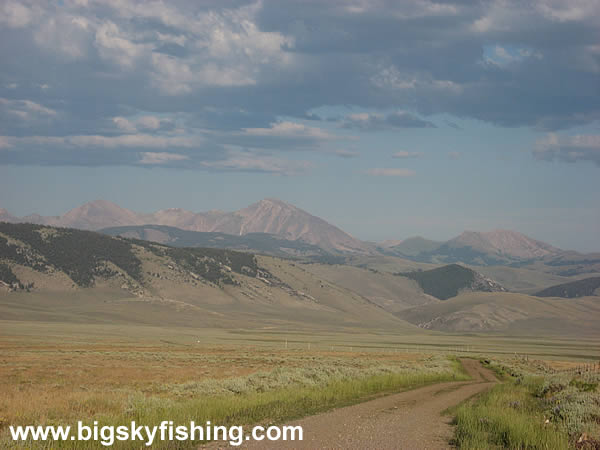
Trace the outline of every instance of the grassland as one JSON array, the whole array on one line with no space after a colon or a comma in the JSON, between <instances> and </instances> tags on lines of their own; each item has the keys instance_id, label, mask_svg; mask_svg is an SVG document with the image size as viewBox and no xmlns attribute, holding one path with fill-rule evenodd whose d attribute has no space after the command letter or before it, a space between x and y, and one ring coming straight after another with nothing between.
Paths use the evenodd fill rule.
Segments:
<instances>
[{"instance_id":1,"label":"grassland","mask_svg":"<svg viewBox=\"0 0 600 450\"><path fill-rule=\"evenodd\" d=\"M338 333L312 329L215 329L151 327L136 325L67 324L56 322L1 321L0 329L0 448L10 446L7 425L46 424L72 424L78 420L98 420L100 424L122 424L132 421L153 425L166 417L177 422L209 420L223 424L275 423L363 400L373 396L439 381L459 379L463 376L453 361L455 355L497 355L497 359L504 359L516 352L546 359L573 360L575 364L600 358L597 340L581 340L426 334L388 334L361 331Z\"/></svg>"},{"instance_id":2,"label":"grassland","mask_svg":"<svg viewBox=\"0 0 600 450\"><path fill-rule=\"evenodd\" d=\"M561 449L572 448L597 449L600 445L600 372L596 363L576 366L563 363L559 364L524 358L494 360L490 364L505 381L482 395L463 404L451 411L455 418L456 427L455 444L462 449L500 448Z\"/></svg>"},{"instance_id":3,"label":"grassland","mask_svg":"<svg viewBox=\"0 0 600 450\"><path fill-rule=\"evenodd\" d=\"M73 425L78 420L97 421L102 425L117 425L132 422L156 425L166 418L177 423L209 421L223 425L233 425L278 422L356 402L372 396L441 381L466 379L456 361L446 355L396 352L335 351L226 345L196 343L187 345L163 340L144 343L139 337L101 336L65 334L50 336L4 336L0 341L0 446L7 449L12 445L7 425ZM62 448L75 447L73 442L58 444ZM76 448L87 448L78 443Z\"/></svg>"}]
</instances>

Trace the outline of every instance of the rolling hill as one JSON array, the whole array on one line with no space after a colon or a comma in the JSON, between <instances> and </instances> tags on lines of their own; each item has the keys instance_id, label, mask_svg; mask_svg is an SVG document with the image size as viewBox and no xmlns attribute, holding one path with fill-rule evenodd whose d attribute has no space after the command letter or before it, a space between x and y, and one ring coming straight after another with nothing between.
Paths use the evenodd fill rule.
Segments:
<instances>
[{"instance_id":1,"label":"rolling hill","mask_svg":"<svg viewBox=\"0 0 600 450\"><path fill-rule=\"evenodd\" d=\"M425 293L441 300L445 300L455 296L464 291L493 292L504 292L507 290L496 282L469 268L456 264L452 264L430 270L401 273L396 274L416 281Z\"/></svg>"},{"instance_id":2,"label":"rolling hill","mask_svg":"<svg viewBox=\"0 0 600 450\"><path fill-rule=\"evenodd\" d=\"M386 310L393 313L418 305L440 301L425 293L416 281L407 278L396 276L390 273L346 265L305 264L305 269L315 275L344 288L357 293Z\"/></svg>"},{"instance_id":3,"label":"rolling hill","mask_svg":"<svg viewBox=\"0 0 600 450\"><path fill-rule=\"evenodd\" d=\"M400 311L396 315L424 329L448 332L459 333L490 332L508 334L519 336L556 336L560 335L576 337L592 336L599 337L600 331L597 325L597 320L600 315L600 297L588 297L573 299L538 298L522 294L501 292L487 293L469 292L442 302L428 304Z\"/></svg>"},{"instance_id":4,"label":"rolling hill","mask_svg":"<svg viewBox=\"0 0 600 450\"><path fill-rule=\"evenodd\" d=\"M0 317L5 320L66 321L76 323L130 323L167 326L246 328L343 329L372 329L414 332L415 328L362 296L314 275L292 261L244 252L211 248L177 248L146 241L120 238L89 231L30 224L0 223L0 275L3 279L0 289Z\"/></svg>"},{"instance_id":5,"label":"rolling hill","mask_svg":"<svg viewBox=\"0 0 600 450\"><path fill-rule=\"evenodd\" d=\"M592 277L552 286L536 293L534 295L538 297L551 297L574 298L597 295L600 296L600 277Z\"/></svg>"}]
</instances>

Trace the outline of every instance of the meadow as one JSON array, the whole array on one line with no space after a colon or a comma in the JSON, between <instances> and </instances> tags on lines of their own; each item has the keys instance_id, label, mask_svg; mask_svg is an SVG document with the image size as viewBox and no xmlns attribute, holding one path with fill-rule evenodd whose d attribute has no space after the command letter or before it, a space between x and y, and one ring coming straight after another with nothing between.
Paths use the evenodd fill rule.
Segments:
<instances>
[{"instance_id":1,"label":"meadow","mask_svg":"<svg viewBox=\"0 0 600 450\"><path fill-rule=\"evenodd\" d=\"M3 336L0 342L0 443L3 448L12 446L7 425L73 425L78 420L97 421L102 425L135 422L154 425L167 418L178 423L210 421L224 425L231 425L279 422L355 402L372 396L441 381L467 379L455 359L447 355L410 352L347 351L259 346L197 341L185 344L159 338L145 344L143 338L70 333L66 330L54 329L58 335ZM62 448L74 448L73 442L55 443ZM80 442L75 448L86 448Z\"/></svg>"},{"instance_id":2,"label":"meadow","mask_svg":"<svg viewBox=\"0 0 600 450\"><path fill-rule=\"evenodd\" d=\"M598 346L592 341L555 341L488 336L444 335L432 333L418 336L361 332L335 333L305 329L287 330L251 329L243 330L174 328L3 321L0 327L0 446L7 449L15 445L10 439L8 425L73 425L79 420L111 425L135 422L154 425L167 418L177 423L209 421L223 425L244 425L277 423L365 400L376 396L438 382L467 379L455 357L462 356L482 357L491 355L495 358L509 360L515 353L566 365L598 359ZM46 448L87 448L84 443L47 443ZM35 448L44 448L38 444L28 443Z\"/></svg>"}]
</instances>

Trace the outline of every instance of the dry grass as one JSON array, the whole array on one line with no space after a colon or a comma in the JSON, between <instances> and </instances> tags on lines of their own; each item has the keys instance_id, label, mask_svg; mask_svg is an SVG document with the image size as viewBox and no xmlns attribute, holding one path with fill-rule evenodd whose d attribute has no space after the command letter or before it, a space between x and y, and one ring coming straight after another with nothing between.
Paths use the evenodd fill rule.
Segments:
<instances>
[{"instance_id":1,"label":"dry grass","mask_svg":"<svg viewBox=\"0 0 600 450\"><path fill-rule=\"evenodd\" d=\"M349 380L389 374L422 374L437 375L454 370L447 357L412 353L384 353L336 352L254 348L246 347L159 345L144 346L124 343L85 343L59 342L44 344L3 339L0 344L0 434L6 434L8 425L48 424L65 423L102 417L116 417L131 404L133 398L138 403L140 398L185 401L198 397L252 394L288 388L295 385L306 387L323 386L335 380Z\"/></svg>"}]
</instances>

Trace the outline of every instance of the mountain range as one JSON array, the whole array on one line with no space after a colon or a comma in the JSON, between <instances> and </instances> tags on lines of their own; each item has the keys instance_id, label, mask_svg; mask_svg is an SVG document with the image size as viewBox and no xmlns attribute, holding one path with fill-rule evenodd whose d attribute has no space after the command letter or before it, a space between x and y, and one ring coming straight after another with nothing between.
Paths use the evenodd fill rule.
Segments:
<instances>
[{"instance_id":1,"label":"mountain range","mask_svg":"<svg viewBox=\"0 0 600 450\"><path fill-rule=\"evenodd\" d=\"M565 251L517 232L508 230L498 230L486 232L467 231L446 242L433 241L422 237L415 237L399 241L388 241L378 244L359 240L335 226L285 201L269 198L234 212L213 211L194 212L178 208L171 208L149 213L138 213L104 200L97 200L78 207L60 216L42 216L35 214L23 217L14 216L0 208L0 221L15 223L23 222L98 231L105 230L109 234L119 234L140 239L146 239L177 246L231 248L261 252L278 256L314 256L333 255L337 257L350 255L377 256L385 255L423 263L444 264L461 263L479 266L506 266L521 267L541 262L549 272L564 276L600 272L600 254L583 254Z\"/></svg>"},{"instance_id":2,"label":"mountain range","mask_svg":"<svg viewBox=\"0 0 600 450\"><path fill-rule=\"evenodd\" d=\"M267 233L289 240L300 240L334 253L371 253L371 246L353 237L322 219L312 215L286 202L276 199L264 199L243 209L232 212L213 211L197 213L177 208L166 209L148 214L134 212L104 200L97 200L78 207L61 216L42 216L35 214L19 218L11 215L5 209L0 209L0 221L15 223L21 222L75 228L87 230L99 230L103 228L152 224L170 226L184 230L202 232L216 232L240 236L252 233Z\"/></svg>"},{"instance_id":3,"label":"mountain range","mask_svg":"<svg viewBox=\"0 0 600 450\"><path fill-rule=\"evenodd\" d=\"M598 336L597 319L600 306L597 295L598 277L548 288L544 299L521 293L512 293L493 279L468 267L455 264L403 273L394 273L349 265L311 263L224 249L174 247L147 241L109 236L98 232L31 224L14 224L2 222L0 226L0 316L5 320L82 323L108 323L195 327L254 328L273 331L278 329L384 330L405 334L421 333L423 329L458 332L499 331L530 335Z\"/></svg>"},{"instance_id":4,"label":"mountain range","mask_svg":"<svg viewBox=\"0 0 600 450\"><path fill-rule=\"evenodd\" d=\"M466 231L456 237L445 242L432 241L421 237L410 238L403 241L381 246L381 250L385 253L407 258L422 262L437 263L447 263L460 262L477 265L503 265L547 258L560 255L565 252L549 244L536 240L518 232L507 230L495 230L487 232Z\"/></svg>"}]
</instances>

